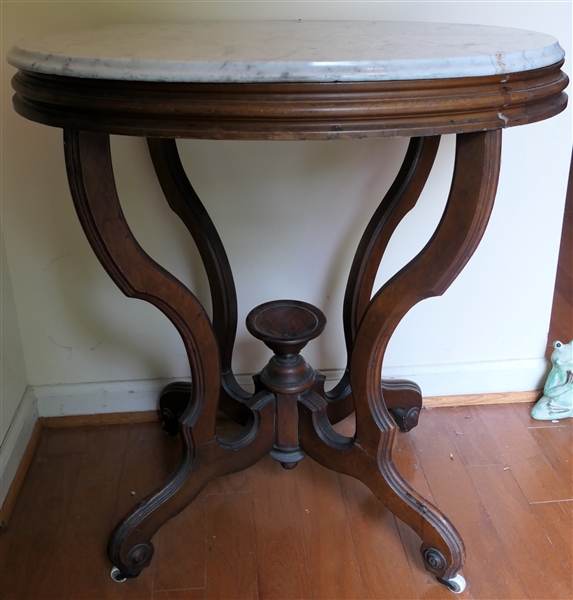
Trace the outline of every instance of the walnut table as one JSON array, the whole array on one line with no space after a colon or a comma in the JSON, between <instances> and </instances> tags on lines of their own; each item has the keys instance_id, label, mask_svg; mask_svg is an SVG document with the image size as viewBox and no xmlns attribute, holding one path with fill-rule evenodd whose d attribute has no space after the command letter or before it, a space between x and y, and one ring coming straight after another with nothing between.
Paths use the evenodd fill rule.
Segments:
<instances>
[{"instance_id":1,"label":"walnut table","mask_svg":"<svg viewBox=\"0 0 573 600\"><path fill-rule=\"evenodd\" d=\"M425 567L452 591L460 592L466 584L458 573L465 561L464 543L450 521L406 482L392 462L392 447L397 424L405 431L416 425L421 402L419 387L409 381L381 381L383 355L393 332L408 310L424 298L444 293L477 248L492 209L499 172L502 129L550 118L565 109L567 77L562 73L563 51L551 36L526 31L467 25L382 22L259 21L117 26L23 42L11 50L8 61L20 70L13 79L15 110L27 119L63 129L66 165L72 197L85 234L105 269L124 294L151 302L169 318L182 337L190 363L192 383L171 384L159 400L166 430L181 435L183 451L177 468L161 487L126 515L111 534L108 551L116 581L136 577L153 559L152 537L165 522L185 508L211 479L250 467L268 453L289 469L307 455L330 469L359 478L398 517L419 534ZM403 165L365 230L350 270L342 315L348 358L345 375L332 392L324 392L324 377L305 362L299 351L325 328L325 318L317 307L292 300L279 300L255 307L246 320L249 331L272 349L275 355L255 378L255 393L247 393L237 382L230 366L237 323L237 300L229 261L213 223L185 175L177 151L175 138L235 140L331 140L405 135L411 139ZM109 134L145 136L156 173L168 203L193 236L207 270L212 299L212 320L190 290L143 252L126 223L117 197L110 155ZM439 226L423 250L373 295L375 275L392 232L419 197L433 164L441 134L457 134L454 174L447 204ZM216 435L216 415L219 408L243 426L241 435L224 440ZM347 438L334 431L332 424L356 410L356 435Z\"/></svg>"}]
</instances>

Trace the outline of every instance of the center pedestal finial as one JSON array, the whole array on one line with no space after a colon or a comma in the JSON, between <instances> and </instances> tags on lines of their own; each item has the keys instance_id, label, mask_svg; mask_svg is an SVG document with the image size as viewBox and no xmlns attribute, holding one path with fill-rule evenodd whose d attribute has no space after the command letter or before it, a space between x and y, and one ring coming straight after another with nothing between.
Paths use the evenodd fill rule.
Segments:
<instances>
[{"instance_id":1,"label":"center pedestal finial","mask_svg":"<svg viewBox=\"0 0 573 600\"><path fill-rule=\"evenodd\" d=\"M259 305L248 314L246 322L247 329L253 336L263 341L275 354L257 377L260 386L274 393L277 399L277 411L275 447L270 454L286 468L293 468L305 455L299 446L297 401L300 395L311 387L315 379L315 372L299 353L308 342L322 333L326 324L326 317L319 309L307 303L291 300L278 300Z\"/></svg>"}]
</instances>

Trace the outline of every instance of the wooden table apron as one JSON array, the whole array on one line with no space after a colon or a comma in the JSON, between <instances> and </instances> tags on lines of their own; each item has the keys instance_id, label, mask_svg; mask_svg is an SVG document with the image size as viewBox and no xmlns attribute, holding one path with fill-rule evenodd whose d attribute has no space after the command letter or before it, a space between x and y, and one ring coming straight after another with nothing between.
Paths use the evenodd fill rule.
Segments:
<instances>
[{"instance_id":1,"label":"wooden table apron","mask_svg":"<svg viewBox=\"0 0 573 600\"><path fill-rule=\"evenodd\" d=\"M396 421L404 431L416 425L421 404L420 390L412 381L381 381L383 357L391 335L408 310L424 298L443 294L466 264L481 240L493 205L499 173L502 128L540 121L564 110L567 78L556 65L525 72L474 78L367 83L231 83L205 84L94 80L19 72L13 79L15 108L23 117L63 129L66 163L71 192L82 227L98 259L125 295L146 300L162 311L179 331L188 355L193 384L173 384L162 395L161 406L166 419L170 413L183 441L182 459L170 477L120 521L109 539L109 559L127 577L137 576L153 557L152 535L169 519L184 509L210 480L249 467L270 452L288 467L307 454L325 467L361 479L386 506L420 536L425 567L442 581L453 578L464 564L465 552L461 537L446 517L406 482L391 460ZM331 393L324 392L324 377L312 369L304 384L291 383L271 390L262 376L256 378L256 393L248 394L237 382L230 366L237 324L237 298L229 262L217 231L186 176L177 153L175 138L254 140L323 140L407 135L411 140L400 172L366 228L352 264L344 301L343 318L348 360L344 377ZM193 293L145 253L128 228L117 196L110 155L109 134L146 136L156 174L169 204L195 240L208 274L213 306L212 322ZM441 134L457 134L454 174L446 207L436 231L422 251L372 296L376 272L389 239L404 215L414 207L432 168ZM243 425L242 434L231 439L218 438L215 430L218 407ZM352 438L339 435L331 424L356 410L356 433Z\"/></svg>"}]
</instances>

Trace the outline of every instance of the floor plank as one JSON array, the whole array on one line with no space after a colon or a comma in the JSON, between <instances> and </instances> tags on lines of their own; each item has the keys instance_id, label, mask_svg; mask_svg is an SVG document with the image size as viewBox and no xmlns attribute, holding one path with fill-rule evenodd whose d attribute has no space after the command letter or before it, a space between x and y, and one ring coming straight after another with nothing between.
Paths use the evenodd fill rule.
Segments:
<instances>
[{"instance_id":1,"label":"floor plank","mask_svg":"<svg viewBox=\"0 0 573 600\"><path fill-rule=\"evenodd\" d=\"M521 583L527 598L538 599L566 599L572 597L571 576L564 568L553 547L538 522L511 471L504 471L502 467L495 465L474 468L470 470L471 477L499 536L504 554L509 557L511 564ZM540 577L539 573L547 573L548 577Z\"/></svg>"},{"instance_id":2,"label":"floor plank","mask_svg":"<svg viewBox=\"0 0 573 600\"><path fill-rule=\"evenodd\" d=\"M85 428L87 445L64 528L55 552L59 566L57 577L61 579L59 598L97 600L102 597L102 589L109 578L109 563L105 551L108 536L114 521L120 478L119 469L110 474L108 464L120 464L125 453L127 441L127 429L124 425L117 427L93 427Z\"/></svg>"},{"instance_id":3,"label":"floor plank","mask_svg":"<svg viewBox=\"0 0 573 600\"><path fill-rule=\"evenodd\" d=\"M410 574L410 569L393 514L383 506L364 484L348 476L338 475L354 548L364 589L363 597L375 600L388 599L409 599L419 597ZM398 578L397 573L401 574Z\"/></svg>"},{"instance_id":4,"label":"floor plank","mask_svg":"<svg viewBox=\"0 0 573 600\"><path fill-rule=\"evenodd\" d=\"M159 591L203 588L203 594L206 583L205 570L206 512L206 491L204 490L184 511L166 523L157 534L158 546L155 557L156 565L154 583L154 599Z\"/></svg>"},{"instance_id":5,"label":"floor plank","mask_svg":"<svg viewBox=\"0 0 573 600\"><path fill-rule=\"evenodd\" d=\"M2 552L0 571L1 587L1 597L7 600L28 598L33 599L57 599L61 597L63 581L59 574L59 569L73 569L73 563L62 564L62 555L57 553L58 544L66 522L83 458L83 454L57 454L38 457L32 464L21 493L23 501L17 504L14 511L11 524L1 536ZM22 569L29 564L34 567Z\"/></svg>"},{"instance_id":6,"label":"floor plank","mask_svg":"<svg viewBox=\"0 0 573 600\"><path fill-rule=\"evenodd\" d=\"M233 599L237 600L258 598L257 570L257 557L254 527L252 493L248 492L230 492L207 495L206 558L206 594L208 598L224 600Z\"/></svg>"},{"instance_id":7,"label":"floor plank","mask_svg":"<svg viewBox=\"0 0 573 600\"><path fill-rule=\"evenodd\" d=\"M573 516L568 508L559 503L532 504L531 508L538 521L545 532L549 540L566 571L571 573L573 568L572 562L573 542L573 537L571 533L573 529Z\"/></svg>"},{"instance_id":8,"label":"floor plank","mask_svg":"<svg viewBox=\"0 0 573 600\"><path fill-rule=\"evenodd\" d=\"M529 502L539 502L555 500L563 500L571 498L571 485L570 480L564 481L555 470L528 429L523 427L522 421L513 406L508 409L500 405L484 406L482 414L490 432L499 442L498 446L524 495Z\"/></svg>"},{"instance_id":9,"label":"floor plank","mask_svg":"<svg viewBox=\"0 0 573 600\"><path fill-rule=\"evenodd\" d=\"M38 448L37 455L44 457L60 455L77 454L82 454L86 451L88 444L88 437L89 427L65 428L59 432L49 429L43 429Z\"/></svg>"},{"instance_id":10,"label":"floor plank","mask_svg":"<svg viewBox=\"0 0 573 600\"><path fill-rule=\"evenodd\" d=\"M267 599L304 599L312 597L302 529L302 517L294 471L285 470L269 456L251 471L251 478L257 553L258 588L260 597Z\"/></svg>"},{"instance_id":11,"label":"floor plank","mask_svg":"<svg viewBox=\"0 0 573 600\"><path fill-rule=\"evenodd\" d=\"M192 589L183 589L159 591L153 594L153 600L204 600L205 596L205 588L194 588Z\"/></svg>"},{"instance_id":12,"label":"floor plank","mask_svg":"<svg viewBox=\"0 0 573 600\"><path fill-rule=\"evenodd\" d=\"M447 427L449 436L454 442L457 452L466 467L471 467L495 464L504 464L505 460L496 440L487 427L482 418L480 408L473 406L450 409L442 413Z\"/></svg>"},{"instance_id":13,"label":"floor plank","mask_svg":"<svg viewBox=\"0 0 573 600\"><path fill-rule=\"evenodd\" d=\"M555 471L560 477L565 484L569 499L573 499L573 482L572 478L573 472L573 428L569 427L554 427L550 428L536 428L528 430L531 435Z\"/></svg>"},{"instance_id":14,"label":"floor plank","mask_svg":"<svg viewBox=\"0 0 573 600\"><path fill-rule=\"evenodd\" d=\"M344 506L336 473L327 470L311 460L307 459L298 464L295 470L299 502L303 513L302 526L313 598L335 600L347 600L364 597L364 592Z\"/></svg>"}]
</instances>

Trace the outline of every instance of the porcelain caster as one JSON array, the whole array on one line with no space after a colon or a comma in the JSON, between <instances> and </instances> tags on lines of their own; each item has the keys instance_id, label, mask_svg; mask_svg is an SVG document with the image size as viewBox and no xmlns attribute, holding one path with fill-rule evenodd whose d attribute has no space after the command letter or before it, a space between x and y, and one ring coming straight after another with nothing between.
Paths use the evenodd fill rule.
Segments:
<instances>
[{"instance_id":1,"label":"porcelain caster","mask_svg":"<svg viewBox=\"0 0 573 600\"><path fill-rule=\"evenodd\" d=\"M435 579L439 580L437 581L446 587L452 592L456 594L462 593L465 589L467 584L463 576L458 574L454 578L450 579L442 579L438 577Z\"/></svg>"},{"instance_id":2,"label":"porcelain caster","mask_svg":"<svg viewBox=\"0 0 573 600\"><path fill-rule=\"evenodd\" d=\"M118 568L114 566L111 570L110 575L113 581L120 583L125 582L127 578Z\"/></svg>"}]
</instances>

